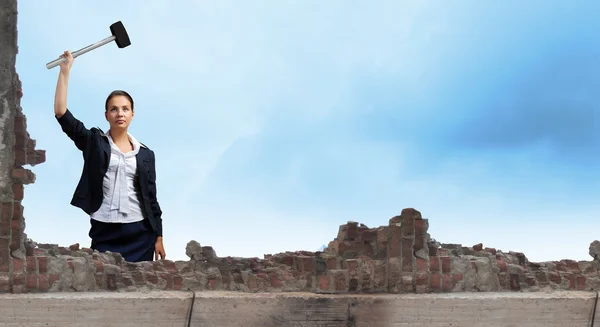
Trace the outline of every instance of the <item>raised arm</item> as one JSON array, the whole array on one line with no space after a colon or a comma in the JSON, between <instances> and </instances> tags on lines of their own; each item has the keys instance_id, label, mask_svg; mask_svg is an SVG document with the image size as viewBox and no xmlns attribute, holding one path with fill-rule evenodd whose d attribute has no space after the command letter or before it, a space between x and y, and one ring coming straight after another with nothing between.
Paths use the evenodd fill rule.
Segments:
<instances>
[{"instance_id":1,"label":"raised arm","mask_svg":"<svg viewBox=\"0 0 600 327\"><path fill-rule=\"evenodd\" d=\"M56 118L61 118L67 110L67 98L68 84L70 72L74 59L72 55L69 51L66 51L59 57L67 59L60 64L60 70L59 74L55 93L54 106L54 110Z\"/></svg>"},{"instance_id":2,"label":"raised arm","mask_svg":"<svg viewBox=\"0 0 600 327\"><path fill-rule=\"evenodd\" d=\"M67 108L67 98L68 84L70 72L74 59L72 55L69 51L65 51L61 56L67 59L60 64L60 70L55 93L54 106L54 110L55 116L62 129L81 151L84 151L91 134L90 130L86 128L84 124L73 116Z\"/></svg>"}]
</instances>

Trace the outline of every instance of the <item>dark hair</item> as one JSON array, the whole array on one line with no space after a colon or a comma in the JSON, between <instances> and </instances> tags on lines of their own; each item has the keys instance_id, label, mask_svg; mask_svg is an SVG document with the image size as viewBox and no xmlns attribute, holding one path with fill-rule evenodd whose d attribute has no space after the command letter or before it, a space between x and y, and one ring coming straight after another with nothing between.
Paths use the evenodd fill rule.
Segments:
<instances>
[{"instance_id":1,"label":"dark hair","mask_svg":"<svg viewBox=\"0 0 600 327\"><path fill-rule=\"evenodd\" d=\"M133 112L134 108L134 102L131 96L126 91L120 90L114 90L116 91L112 91L108 96L105 103L105 109L107 112L108 108L108 104L111 98L115 97L116 96L124 96L128 99L131 104L131 109Z\"/></svg>"}]
</instances>

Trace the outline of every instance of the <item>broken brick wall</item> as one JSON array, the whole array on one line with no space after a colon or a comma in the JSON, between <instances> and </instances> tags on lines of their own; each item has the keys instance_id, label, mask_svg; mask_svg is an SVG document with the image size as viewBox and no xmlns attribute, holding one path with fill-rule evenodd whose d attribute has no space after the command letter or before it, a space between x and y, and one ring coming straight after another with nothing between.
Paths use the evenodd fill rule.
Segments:
<instances>
[{"instance_id":1,"label":"broken brick wall","mask_svg":"<svg viewBox=\"0 0 600 327\"><path fill-rule=\"evenodd\" d=\"M3 34L0 38L0 81L0 234L0 292L9 291L14 283L24 279L24 275L20 273L19 261L26 260L26 252L24 244L25 236L24 232L25 224L22 202L24 194L24 185L35 182L35 175L23 166L40 164L45 161L45 152L41 150L35 150L35 141L31 139L26 130L26 119L20 106L20 99L22 95L21 83L15 69L17 49L17 4L15 0L7 0L0 8L0 18Z\"/></svg>"},{"instance_id":2,"label":"broken brick wall","mask_svg":"<svg viewBox=\"0 0 600 327\"><path fill-rule=\"evenodd\" d=\"M135 291L145 289L170 290L224 290L248 292L279 292L302 291L325 293L407 293L499 291L584 290L600 287L598 272L600 243L596 243L595 260L578 262L567 260L539 263L529 262L524 254L487 248L480 244L470 247L454 244L442 244L432 241L428 233L429 222L415 209L403 209L401 214L390 219L387 226L371 228L352 221L339 227L337 236L323 252L298 251L267 255L263 259L219 257L210 246L202 246L196 241L189 242L186 251L191 260L174 262L167 260L137 263L125 262L119 254L99 253L75 244L67 247L53 244L38 244L26 238L22 201L24 194L24 185L35 182L35 175L25 167L45 162L45 151L35 149L35 143L27 132L26 118L19 103L23 93L15 67L17 52L17 0L3 0L0 6L0 21L2 25L0 43L0 169L0 293L50 292L57 291Z\"/></svg>"}]
</instances>

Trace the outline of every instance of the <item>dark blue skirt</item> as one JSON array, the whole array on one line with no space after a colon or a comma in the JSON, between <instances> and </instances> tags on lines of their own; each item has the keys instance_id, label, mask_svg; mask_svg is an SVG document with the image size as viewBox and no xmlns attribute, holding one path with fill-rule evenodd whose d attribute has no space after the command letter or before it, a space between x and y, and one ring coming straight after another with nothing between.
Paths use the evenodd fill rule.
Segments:
<instances>
[{"instance_id":1,"label":"dark blue skirt","mask_svg":"<svg viewBox=\"0 0 600 327\"><path fill-rule=\"evenodd\" d=\"M147 219L138 222L130 223L109 223L101 222L90 218L91 226L89 234L91 241L91 249L101 252L109 251L115 253L120 253L127 262L153 261L157 236L153 231Z\"/></svg>"}]
</instances>

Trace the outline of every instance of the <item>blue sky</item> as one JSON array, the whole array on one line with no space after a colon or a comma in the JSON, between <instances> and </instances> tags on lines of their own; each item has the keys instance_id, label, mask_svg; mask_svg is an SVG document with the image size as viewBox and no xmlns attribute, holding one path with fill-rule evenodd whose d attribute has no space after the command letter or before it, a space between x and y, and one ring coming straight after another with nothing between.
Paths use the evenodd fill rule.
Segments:
<instances>
[{"instance_id":1,"label":"blue sky","mask_svg":"<svg viewBox=\"0 0 600 327\"><path fill-rule=\"evenodd\" d=\"M431 234L437 241L470 245L483 242L485 246L524 252L533 262L566 258L589 260L589 242L599 238L600 167L598 120L600 72L599 2L539 1L375 1L363 2L269 1L237 2L179 1L177 7L158 1L104 1L100 3L60 0L49 2L19 2L17 67L24 89L23 107L38 148L47 150L47 162L33 168L38 181L26 187L25 211L28 236L36 241L89 246L89 221L83 212L68 205L82 168L82 157L53 118L53 97L58 69L46 70L45 65L66 49L76 50L110 35L107 26L120 19L126 27L133 45L123 50L111 44L77 58L71 73L68 106L87 126L108 127L103 115L103 103L110 90L129 90L136 102L136 114L130 132L156 152L159 199L164 212L165 244L168 258L185 260L185 244L192 239L214 247L219 256L257 256L289 250L315 250L335 237L339 225L355 220L372 227L384 225L405 207L418 208L429 221Z\"/></svg>"}]
</instances>

